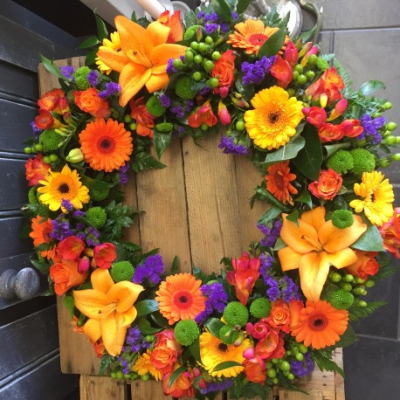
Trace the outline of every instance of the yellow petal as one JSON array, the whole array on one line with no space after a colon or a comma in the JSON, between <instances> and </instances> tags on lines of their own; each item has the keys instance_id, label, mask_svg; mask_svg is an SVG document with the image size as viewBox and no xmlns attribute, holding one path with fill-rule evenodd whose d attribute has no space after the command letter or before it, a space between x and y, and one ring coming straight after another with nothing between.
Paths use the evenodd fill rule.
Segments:
<instances>
[{"instance_id":1,"label":"yellow petal","mask_svg":"<svg viewBox=\"0 0 400 400\"><path fill-rule=\"evenodd\" d=\"M129 310L122 314L124 318L123 326L125 327L129 327L136 318L137 316L137 310L135 307L131 307Z\"/></svg>"},{"instance_id":2,"label":"yellow petal","mask_svg":"<svg viewBox=\"0 0 400 400\"><path fill-rule=\"evenodd\" d=\"M353 225L348 228L343 229L337 228L333 226L332 221L326 221L324 225L320 229L318 232L319 239L324 249L329 253L335 253L351 246L367 229L367 225L363 223L361 218L358 216L353 216L354 220Z\"/></svg>"},{"instance_id":3,"label":"yellow petal","mask_svg":"<svg viewBox=\"0 0 400 400\"><path fill-rule=\"evenodd\" d=\"M123 108L128 103L130 99L134 97L142 88L150 77L151 75L151 69L146 70L141 66L130 63L122 70L119 79L119 84L121 85L122 91L119 101L119 103Z\"/></svg>"},{"instance_id":4,"label":"yellow petal","mask_svg":"<svg viewBox=\"0 0 400 400\"><path fill-rule=\"evenodd\" d=\"M178 58L185 53L187 48L185 46L173 44L163 44L156 47L151 51L150 55L150 59L153 65L154 66L167 64L168 60L171 58Z\"/></svg>"},{"instance_id":5,"label":"yellow petal","mask_svg":"<svg viewBox=\"0 0 400 400\"><path fill-rule=\"evenodd\" d=\"M298 221L298 225L291 221L287 219L287 214L283 214L283 225L281 231L281 237L287 246L291 247L294 251L301 254L305 254L312 251L319 250L321 247L318 241L318 235L316 230L312 226L305 222L300 219Z\"/></svg>"},{"instance_id":6,"label":"yellow petal","mask_svg":"<svg viewBox=\"0 0 400 400\"><path fill-rule=\"evenodd\" d=\"M295 252L294 250L289 247L286 247L278 251L278 255L280 262L282 270L282 271L286 271L295 269L299 268L300 264L300 261L303 255Z\"/></svg>"},{"instance_id":7,"label":"yellow petal","mask_svg":"<svg viewBox=\"0 0 400 400\"><path fill-rule=\"evenodd\" d=\"M94 290L99 291L105 294L107 294L110 289L110 288L114 286L114 282L112 278L108 269L104 269L98 268L92 273L91 278L92 286Z\"/></svg>"},{"instance_id":8,"label":"yellow petal","mask_svg":"<svg viewBox=\"0 0 400 400\"><path fill-rule=\"evenodd\" d=\"M102 316L101 313L102 308L109 303L107 295L99 291L90 289L86 290L73 291L73 295L75 303L75 307L79 310L86 316L92 319L100 320Z\"/></svg>"},{"instance_id":9,"label":"yellow petal","mask_svg":"<svg viewBox=\"0 0 400 400\"><path fill-rule=\"evenodd\" d=\"M339 269L349 266L357 261L357 257L356 252L349 248L347 248L335 253L327 253L327 256L330 264L334 266Z\"/></svg>"},{"instance_id":10,"label":"yellow petal","mask_svg":"<svg viewBox=\"0 0 400 400\"><path fill-rule=\"evenodd\" d=\"M127 63L129 63L129 58L122 52L118 52L109 48L104 47L99 49L97 53L97 57L105 64L110 68L115 71L120 73Z\"/></svg>"},{"instance_id":11,"label":"yellow petal","mask_svg":"<svg viewBox=\"0 0 400 400\"><path fill-rule=\"evenodd\" d=\"M148 26L146 30L148 35L149 35L152 40L154 46L157 46L166 43L170 32L170 28L164 25L157 21L155 21L148 25Z\"/></svg>"},{"instance_id":12,"label":"yellow petal","mask_svg":"<svg viewBox=\"0 0 400 400\"><path fill-rule=\"evenodd\" d=\"M318 232L321 227L325 222L325 207L318 207L306 212L304 212L301 216L301 220L302 220L312 226Z\"/></svg>"},{"instance_id":13,"label":"yellow petal","mask_svg":"<svg viewBox=\"0 0 400 400\"><path fill-rule=\"evenodd\" d=\"M116 284L111 288L107 294L110 303L117 303L116 309L118 313L123 313L129 310L136 301L139 295L144 289L141 285L135 284L131 282L125 281L121 281Z\"/></svg>"},{"instance_id":14,"label":"yellow petal","mask_svg":"<svg viewBox=\"0 0 400 400\"><path fill-rule=\"evenodd\" d=\"M146 83L146 87L150 94L151 93L160 90L166 87L169 81L169 76L165 73L166 74L158 75L152 75Z\"/></svg>"},{"instance_id":15,"label":"yellow petal","mask_svg":"<svg viewBox=\"0 0 400 400\"><path fill-rule=\"evenodd\" d=\"M93 319L89 319L85 324L83 328L84 333L88 336L92 343L94 343L101 338L101 325L99 321Z\"/></svg>"},{"instance_id":16,"label":"yellow petal","mask_svg":"<svg viewBox=\"0 0 400 400\"><path fill-rule=\"evenodd\" d=\"M101 325L102 337L104 345L108 353L112 356L116 356L120 354L124 343L127 330L127 328L123 326L124 319L123 315L116 312L112 312L109 316L101 320Z\"/></svg>"},{"instance_id":17,"label":"yellow petal","mask_svg":"<svg viewBox=\"0 0 400 400\"><path fill-rule=\"evenodd\" d=\"M330 266L328 258L325 252L317 253L316 251L302 256L301 263L299 270L301 286L303 293L308 300L314 301L318 301L329 272Z\"/></svg>"}]
</instances>

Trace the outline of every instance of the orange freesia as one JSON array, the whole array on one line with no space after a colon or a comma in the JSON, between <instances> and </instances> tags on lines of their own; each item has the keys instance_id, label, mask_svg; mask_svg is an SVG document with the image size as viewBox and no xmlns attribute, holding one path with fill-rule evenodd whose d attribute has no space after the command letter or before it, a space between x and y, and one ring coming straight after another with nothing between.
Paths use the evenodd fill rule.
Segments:
<instances>
[{"instance_id":1,"label":"orange freesia","mask_svg":"<svg viewBox=\"0 0 400 400\"><path fill-rule=\"evenodd\" d=\"M97 54L98 58L105 64L113 70L119 73L119 83L122 89L121 95L119 99L120 106L125 106L133 96L135 96L145 85L150 94L163 88L168 84L169 80L166 70L168 59L173 58L179 58L186 50L185 46L167 43L170 32L170 28L157 21L150 24L146 29L135 23L123 16L116 16L115 23L120 39L121 49L117 50L107 47L100 48Z\"/></svg>"},{"instance_id":2,"label":"orange freesia","mask_svg":"<svg viewBox=\"0 0 400 400\"><path fill-rule=\"evenodd\" d=\"M344 229L340 229L333 226L332 221L325 221L325 207L318 207L303 213L297 224L287 219L287 214L283 214L283 225L281 231L281 237L287 246L278 252L281 265L283 271L299 269L301 285L302 290L307 299L313 301L318 301L329 272L331 264L339 269L350 266L357 260L357 254L349 247L367 230L367 225L363 223L359 216L353 216L354 222L352 226Z\"/></svg>"},{"instance_id":3,"label":"orange freesia","mask_svg":"<svg viewBox=\"0 0 400 400\"><path fill-rule=\"evenodd\" d=\"M105 348L111 356L118 356L121 352L127 330L131 324L136 319L137 311L133 305L144 288L141 286L128 281L114 282L108 270L98 268L91 274L91 280L93 289L74 291L73 294L76 308L89 318L83 327L83 331L93 343L97 342L102 337Z\"/></svg>"},{"instance_id":4,"label":"orange freesia","mask_svg":"<svg viewBox=\"0 0 400 400\"><path fill-rule=\"evenodd\" d=\"M183 39L183 26L181 22L180 14L180 10L175 11L171 16L169 10L165 10L158 18L157 21L161 23L161 24L170 28L169 37L168 35L167 43L174 43Z\"/></svg>"}]
</instances>

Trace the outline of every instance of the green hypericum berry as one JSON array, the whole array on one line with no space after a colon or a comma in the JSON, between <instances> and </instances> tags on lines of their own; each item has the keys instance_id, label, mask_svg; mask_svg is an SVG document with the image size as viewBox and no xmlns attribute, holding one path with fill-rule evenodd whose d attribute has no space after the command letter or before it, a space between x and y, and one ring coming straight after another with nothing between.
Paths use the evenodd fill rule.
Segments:
<instances>
[{"instance_id":1,"label":"green hypericum berry","mask_svg":"<svg viewBox=\"0 0 400 400\"><path fill-rule=\"evenodd\" d=\"M213 38L211 36L207 36L205 39L205 43L209 44L213 44L214 42Z\"/></svg>"},{"instance_id":2,"label":"green hypericum berry","mask_svg":"<svg viewBox=\"0 0 400 400\"><path fill-rule=\"evenodd\" d=\"M195 41L194 41L190 43L190 46L192 49L197 51L199 47L199 43Z\"/></svg>"},{"instance_id":3,"label":"green hypericum berry","mask_svg":"<svg viewBox=\"0 0 400 400\"><path fill-rule=\"evenodd\" d=\"M192 51L188 50L185 53L185 61L190 62L192 62L194 58L194 53Z\"/></svg>"},{"instance_id":4,"label":"green hypericum berry","mask_svg":"<svg viewBox=\"0 0 400 400\"><path fill-rule=\"evenodd\" d=\"M199 49L200 53L205 54L207 51L207 47L206 43L201 42L200 44L199 42Z\"/></svg>"},{"instance_id":5,"label":"green hypericum berry","mask_svg":"<svg viewBox=\"0 0 400 400\"><path fill-rule=\"evenodd\" d=\"M354 297L353 294L348 291L341 289L332 293L328 296L328 300L333 307L340 310L345 309L347 309L351 307L354 301Z\"/></svg>"},{"instance_id":6,"label":"green hypericum berry","mask_svg":"<svg viewBox=\"0 0 400 400\"><path fill-rule=\"evenodd\" d=\"M51 161L52 162L56 162L58 159L58 155L56 154L50 154L49 157Z\"/></svg>"},{"instance_id":7,"label":"green hypericum berry","mask_svg":"<svg viewBox=\"0 0 400 400\"><path fill-rule=\"evenodd\" d=\"M131 122L133 123L130 123L129 128L131 131L135 131L137 128L137 124L135 122Z\"/></svg>"},{"instance_id":8,"label":"green hypericum berry","mask_svg":"<svg viewBox=\"0 0 400 400\"><path fill-rule=\"evenodd\" d=\"M267 376L272 379L276 377L276 370L271 368L267 370Z\"/></svg>"},{"instance_id":9,"label":"green hypericum berry","mask_svg":"<svg viewBox=\"0 0 400 400\"><path fill-rule=\"evenodd\" d=\"M266 318L270 314L272 307L271 303L268 299L264 298L256 298L252 303L250 307L250 314L256 318Z\"/></svg>"},{"instance_id":10,"label":"green hypericum berry","mask_svg":"<svg viewBox=\"0 0 400 400\"><path fill-rule=\"evenodd\" d=\"M194 62L197 64L201 64L203 60L203 58L200 54L196 54L198 55L194 56Z\"/></svg>"},{"instance_id":11,"label":"green hypericum berry","mask_svg":"<svg viewBox=\"0 0 400 400\"><path fill-rule=\"evenodd\" d=\"M55 130L50 129L43 132L42 132L39 138L39 142L42 146L44 152L49 152L57 150L61 145L65 138L55 131Z\"/></svg>"},{"instance_id":12,"label":"green hypericum berry","mask_svg":"<svg viewBox=\"0 0 400 400\"><path fill-rule=\"evenodd\" d=\"M156 96L151 96L146 103L146 107L150 114L155 117L159 117L164 114L164 113L166 109L161 103L160 99Z\"/></svg>"},{"instance_id":13,"label":"green hypericum berry","mask_svg":"<svg viewBox=\"0 0 400 400\"><path fill-rule=\"evenodd\" d=\"M207 72L211 72L214 69L215 65L211 60L207 60L205 64L205 69Z\"/></svg>"},{"instance_id":14,"label":"green hypericum berry","mask_svg":"<svg viewBox=\"0 0 400 400\"><path fill-rule=\"evenodd\" d=\"M392 104L391 102L388 102L384 103L382 107L386 110L390 110L392 108Z\"/></svg>"},{"instance_id":15,"label":"green hypericum berry","mask_svg":"<svg viewBox=\"0 0 400 400\"><path fill-rule=\"evenodd\" d=\"M298 64L294 66L293 70L298 72L300 74L302 73L304 68L301 64Z\"/></svg>"},{"instance_id":16,"label":"green hypericum berry","mask_svg":"<svg viewBox=\"0 0 400 400\"><path fill-rule=\"evenodd\" d=\"M155 128L160 132L167 133L171 132L173 128L173 124L171 123L163 122L165 123L161 123L157 124Z\"/></svg>"},{"instance_id":17,"label":"green hypericum berry","mask_svg":"<svg viewBox=\"0 0 400 400\"><path fill-rule=\"evenodd\" d=\"M84 66L77 69L74 75L75 81L75 83L79 90L84 90L89 89L90 85L88 81L87 77L91 70L88 66Z\"/></svg>"},{"instance_id":18,"label":"green hypericum berry","mask_svg":"<svg viewBox=\"0 0 400 400\"><path fill-rule=\"evenodd\" d=\"M297 79L297 82L301 85L306 83L307 82L307 78L306 75L302 74L300 74Z\"/></svg>"},{"instance_id":19,"label":"green hypericum berry","mask_svg":"<svg viewBox=\"0 0 400 400\"><path fill-rule=\"evenodd\" d=\"M24 149L24 153L27 154L31 154L32 152L32 148L30 147L25 147Z\"/></svg>"},{"instance_id":20,"label":"green hypericum berry","mask_svg":"<svg viewBox=\"0 0 400 400\"><path fill-rule=\"evenodd\" d=\"M296 354L295 357L297 361L303 361L304 359L304 358L303 354L299 352L299 353Z\"/></svg>"},{"instance_id":21,"label":"green hypericum berry","mask_svg":"<svg viewBox=\"0 0 400 400\"><path fill-rule=\"evenodd\" d=\"M329 275L329 277L332 281L333 282L337 283L341 281L342 277L339 273L335 272L332 271Z\"/></svg>"},{"instance_id":22,"label":"green hypericum berry","mask_svg":"<svg viewBox=\"0 0 400 400\"><path fill-rule=\"evenodd\" d=\"M375 167L375 158L373 154L366 150L362 148L351 150L350 153L353 158L353 167L351 170L352 173L359 176L364 172L370 172L374 171Z\"/></svg>"},{"instance_id":23,"label":"green hypericum berry","mask_svg":"<svg viewBox=\"0 0 400 400\"><path fill-rule=\"evenodd\" d=\"M109 191L108 189L104 190L101 190L91 189L89 193L91 200L96 201L101 201L105 199L109 195Z\"/></svg>"},{"instance_id":24,"label":"green hypericum berry","mask_svg":"<svg viewBox=\"0 0 400 400\"><path fill-rule=\"evenodd\" d=\"M212 53L212 59L215 61L219 60L221 57L221 53L217 51L216 51Z\"/></svg>"},{"instance_id":25,"label":"green hypericum berry","mask_svg":"<svg viewBox=\"0 0 400 400\"><path fill-rule=\"evenodd\" d=\"M196 81L200 81L202 79L202 75L201 72L197 71L192 74L194 75L192 75L194 80Z\"/></svg>"},{"instance_id":26,"label":"green hypericum berry","mask_svg":"<svg viewBox=\"0 0 400 400\"><path fill-rule=\"evenodd\" d=\"M174 59L173 62L173 67L177 69L181 69L182 67L182 61L178 58L179 59Z\"/></svg>"},{"instance_id":27,"label":"green hypericum berry","mask_svg":"<svg viewBox=\"0 0 400 400\"><path fill-rule=\"evenodd\" d=\"M196 94L191 88L191 77L186 75L179 78L176 83L175 90L176 95L181 98L186 100L194 98Z\"/></svg>"},{"instance_id":28,"label":"green hypericum berry","mask_svg":"<svg viewBox=\"0 0 400 400\"><path fill-rule=\"evenodd\" d=\"M49 156L44 156L43 158L43 162L47 164L51 164L51 160Z\"/></svg>"},{"instance_id":29,"label":"green hypericum berry","mask_svg":"<svg viewBox=\"0 0 400 400\"><path fill-rule=\"evenodd\" d=\"M235 123L237 124L235 125L237 130L242 131L245 129L245 122L243 120L239 120Z\"/></svg>"},{"instance_id":30,"label":"green hypericum berry","mask_svg":"<svg viewBox=\"0 0 400 400\"><path fill-rule=\"evenodd\" d=\"M199 327L194 320L182 320L177 323L174 329L174 335L177 342L184 346L189 346L199 337L200 333Z\"/></svg>"},{"instance_id":31,"label":"green hypericum berry","mask_svg":"<svg viewBox=\"0 0 400 400\"><path fill-rule=\"evenodd\" d=\"M43 150L43 146L39 143L34 145L34 150L37 152L41 152Z\"/></svg>"},{"instance_id":32,"label":"green hypericum berry","mask_svg":"<svg viewBox=\"0 0 400 400\"><path fill-rule=\"evenodd\" d=\"M107 219L107 215L105 210L101 207L95 207L88 209L88 210L86 214L86 218L91 225L93 225L93 227L97 229L102 228L105 224Z\"/></svg>"},{"instance_id":33,"label":"green hypericum berry","mask_svg":"<svg viewBox=\"0 0 400 400\"><path fill-rule=\"evenodd\" d=\"M339 174L345 173L345 174L353 168L354 164L353 158L351 154L347 151L342 149L334 153L327 161L327 166Z\"/></svg>"},{"instance_id":34,"label":"green hypericum berry","mask_svg":"<svg viewBox=\"0 0 400 400\"><path fill-rule=\"evenodd\" d=\"M287 361L282 361L282 363L280 365L281 370L284 371L290 371L290 363Z\"/></svg>"},{"instance_id":35,"label":"green hypericum berry","mask_svg":"<svg viewBox=\"0 0 400 400\"><path fill-rule=\"evenodd\" d=\"M227 304L223 313L223 317L227 324L235 326L238 325L242 327L248 322L249 313L246 307L239 302L231 302Z\"/></svg>"},{"instance_id":36,"label":"green hypericum berry","mask_svg":"<svg viewBox=\"0 0 400 400\"><path fill-rule=\"evenodd\" d=\"M232 345L237 339L239 336L239 332L235 330L236 329L232 326L228 325L224 325L220 330L219 332L219 336L222 342L228 345Z\"/></svg>"},{"instance_id":37,"label":"green hypericum berry","mask_svg":"<svg viewBox=\"0 0 400 400\"><path fill-rule=\"evenodd\" d=\"M348 210L335 210L332 215L332 224L336 227L340 229L344 229L349 227L353 225L354 220L352 212Z\"/></svg>"},{"instance_id":38,"label":"green hypericum berry","mask_svg":"<svg viewBox=\"0 0 400 400\"><path fill-rule=\"evenodd\" d=\"M393 122L389 122L386 126L387 130L392 131L396 130L397 128L397 123Z\"/></svg>"},{"instance_id":39,"label":"green hypericum berry","mask_svg":"<svg viewBox=\"0 0 400 400\"><path fill-rule=\"evenodd\" d=\"M353 288L351 284L346 282L344 283L342 283L341 286L344 291L346 291L351 292Z\"/></svg>"},{"instance_id":40,"label":"green hypericum berry","mask_svg":"<svg viewBox=\"0 0 400 400\"><path fill-rule=\"evenodd\" d=\"M132 117L128 114L124 116L124 122L129 124L130 123L132 122Z\"/></svg>"},{"instance_id":41,"label":"green hypericum berry","mask_svg":"<svg viewBox=\"0 0 400 400\"><path fill-rule=\"evenodd\" d=\"M28 195L28 199L30 204L39 204L39 202L37 198L37 188L35 187L33 187L29 190Z\"/></svg>"},{"instance_id":42,"label":"green hypericum berry","mask_svg":"<svg viewBox=\"0 0 400 400\"><path fill-rule=\"evenodd\" d=\"M316 56L318 55L312 54L311 54L308 59L307 61L307 65L311 66L315 65L316 62L318 57Z\"/></svg>"},{"instance_id":43,"label":"green hypericum berry","mask_svg":"<svg viewBox=\"0 0 400 400\"><path fill-rule=\"evenodd\" d=\"M123 281L131 281L134 274L134 268L132 264L128 261L121 261L113 264L112 264L110 272L113 279L115 283Z\"/></svg>"}]
</instances>

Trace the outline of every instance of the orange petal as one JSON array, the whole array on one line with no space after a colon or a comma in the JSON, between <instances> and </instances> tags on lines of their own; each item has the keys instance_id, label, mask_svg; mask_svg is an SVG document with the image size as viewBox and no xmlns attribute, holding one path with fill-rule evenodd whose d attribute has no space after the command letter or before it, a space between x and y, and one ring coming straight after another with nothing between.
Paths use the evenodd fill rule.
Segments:
<instances>
[{"instance_id":1,"label":"orange petal","mask_svg":"<svg viewBox=\"0 0 400 400\"><path fill-rule=\"evenodd\" d=\"M97 53L97 57L98 57L111 69L120 73L125 66L129 63L129 58L122 52L118 52L106 47L104 47L99 49Z\"/></svg>"},{"instance_id":2,"label":"orange petal","mask_svg":"<svg viewBox=\"0 0 400 400\"><path fill-rule=\"evenodd\" d=\"M304 212L301 216L301 220L302 220L310 225L314 227L314 229L318 232L321 227L325 222L325 207L318 207L306 212Z\"/></svg>"},{"instance_id":3,"label":"orange petal","mask_svg":"<svg viewBox=\"0 0 400 400\"><path fill-rule=\"evenodd\" d=\"M154 66L166 64L170 58L178 58L186 52L186 46L179 45L173 44L163 44L156 47L151 51L150 56L151 61Z\"/></svg>"},{"instance_id":4,"label":"orange petal","mask_svg":"<svg viewBox=\"0 0 400 400\"><path fill-rule=\"evenodd\" d=\"M280 262L282 270L282 271L286 271L295 269L299 268L300 264L300 261L303 255L295 252L292 248L288 247L286 247L278 251L278 255Z\"/></svg>"},{"instance_id":5,"label":"orange petal","mask_svg":"<svg viewBox=\"0 0 400 400\"><path fill-rule=\"evenodd\" d=\"M135 307L131 307L127 312L123 313L124 320L123 325L125 327L129 327L136 318L137 316L137 310Z\"/></svg>"},{"instance_id":6,"label":"orange petal","mask_svg":"<svg viewBox=\"0 0 400 400\"><path fill-rule=\"evenodd\" d=\"M169 76L165 73L166 74L158 75L152 75L146 83L146 87L150 94L161 89L165 88L169 82Z\"/></svg>"},{"instance_id":7,"label":"orange petal","mask_svg":"<svg viewBox=\"0 0 400 400\"><path fill-rule=\"evenodd\" d=\"M332 221L328 221L322 226L318 232L319 239L325 250L329 253L335 253L351 246L367 229L367 225L363 223L361 217L357 216L353 216L354 222L352 226L348 228L342 229L337 228L333 226Z\"/></svg>"},{"instance_id":8,"label":"orange petal","mask_svg":"<svg viewBox=\"0 0 400 400\"><path fill-rule=\"evenodd\" d=\"M136 301L139 295L144 289L142 286L128 281L122 281L117 283L111 288L107 294L110 303L117 303L116 312L123 313L129 310Z\"/></svg>"},{"instance_id":9,"label":"orange petal","mask_svg":"<svg viewBox=\"0 0 400 400\"><path fill-rule=\"evenodd\" d=\"M298 225L291 221L287 219L287 214L283 214L283 225L281 231L281 237L287 246L291 247L294 251L301 254L305 254L312 251L319 250L321 247L318 241L318 235L316 230L312 226L305 222L300 219L298 221Z\"/></svg>"},{"instance_id":10,"label":"orange petal","mask_svg":"<svg viewBox=\"0 0 400 400\"><path fill-rule=\"evenodd\" d=\"M318 301L329 272L330 266L328 258L325 252L318 253L313 251L312 253L306 254L302 257L301 264L299 270L302 291L307 299L313 301Z\"/></svg>"},{"instance_id":11,"label":"orange petal","mask_svg":"<svg viewBox=\"0 0 400 400\"><path fill-rule=\"evenodd\" d=\"M98 320L102 317L101 312L102 308L109 303L107 295L99 291L90 289L86 290L73 291L73 295L75 303L75 307L79 310L86 316L92 319Z\"/></svg>"},{"instance_id":12,"label":"orange petal","mask_svg":"<svg viewBox=\"0 0 400 400\"><path fill-rule=\"evenodd\" d=\"M92 343L94 343L101 338L101 325L99 321L93 319L89 319L85 324L83 328L84 333L88 336Z\"/></svg>"},{"instance_id":13,"label":"orange petal","mask_svg":"<svg viewBox=\"0 0 400 400\"><path fill-rule=\"evenodd\" d=\"M327 253L327 256L330 264L334 266L339 269L349 266L357 261L357 257L356 252L349 248L347 248L335 253Z\"/></svg>"},{"instance_id":14,"label":"orange petal","mask_svg":"<svg viewBox=\"0 0 400 400\"><path fill-rule=\"evenodd\" d=\"M124 343L127 330L127 328L122 326L124 322L124 318L120 313L113 312L105 318L101 320L101 325L102 337L104 345L108 353L112 356L116 356L120 354Z\"/></svg>"},{"instance_id":15,"label":"orange petal","mask_svg":"<svg viewBox=\"0 0 400 400\"><path fill-rule=\"evenodd\" d=\"M110 275L109 270L105 269L98 268L92 273L91 278L92 286L94 290L99 291L105 294L107 294L110 289L110 288L114 286L114 282Z\"/></svg>"},{"instance_id":16,"label":"orange petal","mask_svg":"<svg viewBox=\"0 0 400 400\"><path fill-rule=\"evenodd\" d=\"M152 74L150 69L145 70L144 67L130 63L121 72L119 79L119 84L121 85L122 91L119 101L119 103L123 108L128 103L130 99L136 95L140 91Z\"/></svg>"},{"instance_id":17,"label":"orange petal","mask_svg":"<svg viewBox=\"0 0 400 400\"><path fill-rule=\"evenodd\" d=\"M146 30L152 41L154 46L157 46L166 43L170 32L170 28L164 25L157 21L155 21L148 25L148 26Z\"/></svg>"}]
</instances>

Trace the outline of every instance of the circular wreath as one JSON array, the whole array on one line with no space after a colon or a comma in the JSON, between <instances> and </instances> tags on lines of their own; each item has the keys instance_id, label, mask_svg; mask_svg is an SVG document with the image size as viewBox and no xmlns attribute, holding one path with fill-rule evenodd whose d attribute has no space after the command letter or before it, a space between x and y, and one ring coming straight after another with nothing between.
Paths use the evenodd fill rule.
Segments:
<instances>
[{"instance_id":1,"label":"circular wreath","mask_svg":"<svg viewBox=\"0 0 400 400\"><path fill-rule=\"evenodd\" d=\"M35 134L25 153L38 153L26 163L26 175L30 189L26 214L30 220L31 234L39 258L31 263L49 276L49 292L64 296L64 302L71 311L77 332L86 334L113 378L162 380L165 395L205 398L226 389L233 398L265 395L274 384L293 389L299 377L312 373L315 362L322 369L342 371L331 361L333 349L350 344L356 337L347 322L368 316L384 303L361 300L368 288L391 271L389 252L399 258L399 209L393 209L393 187L377 168L385 168L400 156L389 152L399 141L392 133L397 124L384 121L383 112L391 108L391 103L370 95L384 84L371 80L355 91L344 68L332 55L320 55L319 46L307 41L308 33L291 40L287 35L285 23L274 11L255 20L242 18L246 1L238 1L236 12L223 0L180 17L179 13L163 13L157 21L131 20L122 16L115 17L116 31L108 37L98 16L99 38L89 37L81 47L94 48L87 58L87 66L57 68L53 62L43 57L45 67L60 78L61 88L45 93L38 102L39 113L32 125ZM222 153L246 157L258 168L261 176L252 201L265 201L265 211L257 225L265 238L250 244L248 252L223 258L224 272L207 275L197 268L191 273L178 273L175 262L169 272L157 250L144 254L138 245L124 241L121 232L132 223L135 212L122 203L123 195L117 187L128 183L128 172L165 167L149 152L153 146L159 158L174 139L189 136L196 140L223 132L219 146Z\"/></svg>"}]
</instances>

